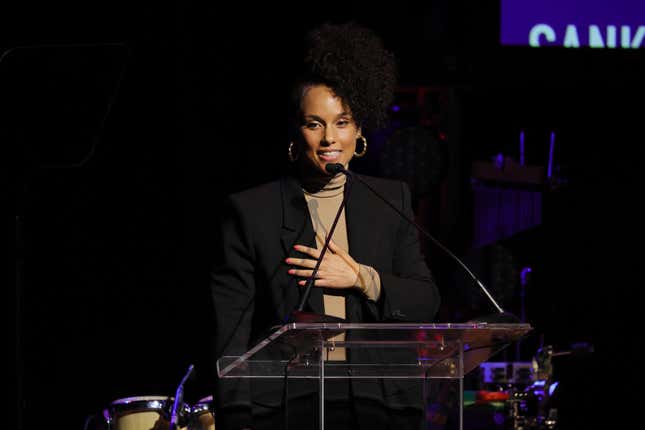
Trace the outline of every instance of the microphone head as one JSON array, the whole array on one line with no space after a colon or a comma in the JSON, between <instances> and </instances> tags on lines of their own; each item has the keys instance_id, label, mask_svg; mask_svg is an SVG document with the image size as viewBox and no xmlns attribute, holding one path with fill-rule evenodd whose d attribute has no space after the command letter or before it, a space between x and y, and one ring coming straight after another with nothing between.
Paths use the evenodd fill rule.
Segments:
<instances>
[{"instance_id":1,"label":"microphone head","mask_svg":"<svg viewBox=\"0 0 645 430\"><path fill-rule=\"evenodd\" d=\"M332 174L336 174L344 171L345 170L343 165L339 163L331 163L325 165L325 169L328 173Z\"/></svg>"}]
</instances>

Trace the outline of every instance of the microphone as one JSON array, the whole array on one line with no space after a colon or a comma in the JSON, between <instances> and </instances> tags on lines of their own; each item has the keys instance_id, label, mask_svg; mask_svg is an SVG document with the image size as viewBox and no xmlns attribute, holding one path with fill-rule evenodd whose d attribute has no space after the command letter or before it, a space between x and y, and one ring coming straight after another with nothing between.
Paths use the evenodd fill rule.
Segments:
<instances>
[{"instance_id":1,"label":"microphone","mask_svg":"<svg viewBox=\"0 0 645 430\"><path fill-rule=\"evenodd\" d=\"M469 322L506 323L519 323L518 317L504 310L495 300L477 276L455 255L414 220L410 218L369 185L368 183L361 179L359 175L356 175L344 168L343 164L337 163L325 165L326 171L333 174L339 173L343 173L349 178L356 179L368 188L372 192L409 223L413 225L414 227L450 257L459 264L462 269L472 278L496 309L498 313L474 319Z\"/></svg>"},{"instance_id":2,"label":"microphone","mask_svg":"<svg viewBox=\"0 0 645 430\"><path fill-rule=\"evenodd\" d=\"M320 255L312 272L311 276L308 277L305 283L305 289L298 306L287 319L287 321L310 323L318 322L333 323L340 323L347 322L343 319L335 316L302 311L310 295L315 282L316 276L323 259L329 247L329 243L332 237L338 221L348 198L351 192L352 186L351 177L348 176L343 199L339 207L321 250ZM334 166L336 164L328 164L325 168L328 173L337 174L330 170L330 166ZM342 164L337 165L342 167Z\"/></svg>"},{"instance_id":3,"label":"microphone","mask_svg":"<svg viewBox=\"0 0 645 430\"><path fill-rule=\"evenodd\" d=\"M175 397L170 416L169 430L176 430L178 425L179 417L179 412L183 407L184 403L183 399L184 389L184 385L188 379L192 374L194 370L194 365L191 364L189 367L187 372L180 383L175 393Z\"/></svg>"}]
</instances>

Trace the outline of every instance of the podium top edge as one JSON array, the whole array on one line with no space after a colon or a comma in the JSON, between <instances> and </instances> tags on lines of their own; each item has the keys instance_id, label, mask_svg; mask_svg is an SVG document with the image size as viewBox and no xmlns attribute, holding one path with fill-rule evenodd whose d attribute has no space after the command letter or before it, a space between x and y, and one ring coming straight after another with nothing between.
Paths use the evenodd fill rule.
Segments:
<instances>
[{"instance_id":1,"label":"podium top edge","mask_svg":"<svg viewBox=\"0 0 645 430\"><path fill-rule=\"evenodd\" d=\"M500 330L516 329L525 330L532 330L531 324L525 323L488 323L484 322L470 323L409 323L404 323L288 323L282 326L281 330L300 330L316 329L314 330L327 329L333 330L342 329L352 330L361 329L372 330L376 329L387 330L470 330L477 329Z\"/></svg>"}]
</instances>

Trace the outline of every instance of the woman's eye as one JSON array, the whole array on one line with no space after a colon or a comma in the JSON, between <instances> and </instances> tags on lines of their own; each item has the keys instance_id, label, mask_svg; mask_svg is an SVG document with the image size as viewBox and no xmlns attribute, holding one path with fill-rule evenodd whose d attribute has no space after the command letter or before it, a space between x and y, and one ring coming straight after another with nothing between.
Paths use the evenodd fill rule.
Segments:
<instances>
[{"instance_id":1,"label":"woman's eye","mask_svg":"<svg viewBox=\"0 0 645 430\"><path fill-rule=\"evenodd\" d=\"M340 127L344 127L348 125L349 125L350 122L347 120L339 120L337 123L338 126Z\"/></svg>"},{"instance_id":2,"label":"woman's eye","mask_svg":"<svg viewBox=\"0 0 645 430\"><path fill-rule=\"evenodd\" d=\"M310 122L305 124L305 127L309 129L314 129L318 127L319 125L319 124L314 122Z\"/></svg>"}]
</instances>

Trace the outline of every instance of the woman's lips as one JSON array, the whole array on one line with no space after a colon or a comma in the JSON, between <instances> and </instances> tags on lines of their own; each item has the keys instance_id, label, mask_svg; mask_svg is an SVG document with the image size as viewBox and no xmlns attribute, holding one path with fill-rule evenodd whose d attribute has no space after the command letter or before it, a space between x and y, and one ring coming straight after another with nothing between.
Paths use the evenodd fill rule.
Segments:
<instances>
[{"instance_id":1,"label":"woman's lips","mask_svg":"<svg viewBox=\"0 0 645 430\"><path fill-rule=\"evenodd\" d=\"M327 162L334 161L338 160L340 156L341 152L340 150L334 150L332 151L320 151L319 150L318 155L320 159Z\"/></svg>"}]
</instances>

